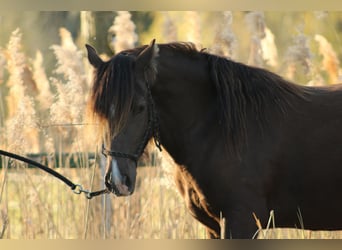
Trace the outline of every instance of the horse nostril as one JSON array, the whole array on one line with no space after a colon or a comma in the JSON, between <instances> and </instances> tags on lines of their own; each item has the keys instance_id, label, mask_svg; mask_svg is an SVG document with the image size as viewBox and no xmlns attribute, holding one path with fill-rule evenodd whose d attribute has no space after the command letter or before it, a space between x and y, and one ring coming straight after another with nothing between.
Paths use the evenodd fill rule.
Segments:
<instances>
[{"instance_id":1,"label":"horse nostril","mask_svg":"<svg viewBox=\"0 0 342 250\"><path fill-rule=\"evenodd\" d=\"M105 184L108 189L112 190L112 177L111 173L107 173L105 176Z\"/></svg>"},{"instance_id":2,"label":"horse nostril","mask_svg":"<svg viewBox=\"0 0 342 250\"><path fill-rule=\"evenodd\" d=\"M124 175L122 179L122 183L125 185L129 188L131 187L131 182L128 176L126 175Z\"/></svg>"}]
</instances>

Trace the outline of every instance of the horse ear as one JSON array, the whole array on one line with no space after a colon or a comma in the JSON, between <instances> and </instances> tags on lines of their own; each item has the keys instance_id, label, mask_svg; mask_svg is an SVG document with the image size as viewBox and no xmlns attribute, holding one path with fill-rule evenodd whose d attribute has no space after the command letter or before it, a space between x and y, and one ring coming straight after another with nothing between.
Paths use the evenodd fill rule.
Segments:
<instances>
[{"instance_id":1,"label":"horse ear","mask_svg":"<svg viewBox=\"0 0 342 250\"><path fill-rule=\"evenodd\" d=\"M91 46L87 44L84 46L86 46L88 54L88 59L91 64L96 68L99 68L100 66L103 62L102 60L98 55L95 49Z\"/></svg>"},{"instance_id":2,"label":"horse ear","mask_svg":"<svg viewBox=\"0 0 342 250\"><path fill-rule=\"evenodd\" d=\"M156 69L156 64L154 59L157 57L158 53L158 47L156 43L155 45L155 39L153 39L149 45L139 54L136 60L136 69L137 67L138 71L143 72L147 70L151 70L152 69L155 73Z\"/></svg>"}]
</instances>

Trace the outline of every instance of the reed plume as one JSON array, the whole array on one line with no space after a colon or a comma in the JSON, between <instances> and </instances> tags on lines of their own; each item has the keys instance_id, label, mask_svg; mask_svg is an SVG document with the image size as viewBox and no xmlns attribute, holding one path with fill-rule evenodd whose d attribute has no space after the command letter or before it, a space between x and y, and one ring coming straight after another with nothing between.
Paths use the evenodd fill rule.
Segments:
<instances>
[{"instance_id":1,"label":"reed plume","mask_svg":"<svg viewBox=\"0 0 342 250\"><path fill-rule=\"evenodd\" d=\"M177 31L177 27L173 19L171 18L169 13L167 12L163 12L164 21L163 22L162 30L163 36L166 42L172 42L177 41L178 37Z\"/></svg>"},{"instance_id":2,"label":"reed plume","mask_svg":"<svg viewBox=\"0 0 342 250\"><path fill-rule=\"evenodd\" d=\"M322 69L324 70L328 73L329 79L329 83L332 84L337 83L339 76L339 65L340 63L335 51L334 50L332 46L325 37L317 33L314 37L315 41L319 44L319 50L320 56L321 54L323 58L322 63Z\"/></svg>"},{"instance_id":3,"label":"reed plume","mask_svg":"<svg viewBox=\"0 0 342 250\"><path fill-rule=\"evenodd\" d=\"M123 50L133 48L138 40L138 37L135 31L135 25L131 19L131 14L127 11L117 11L118 15L115 18L112 26L108 29L108 33L112 36L111 40L109 44L113 52L117 53Z\"/></svg>"},{"instance_id":4,"label":"reed plume","mask_svg":"<svg viewBox=\"0 0 342 250\"><path fill-rule=\"evenodd\" d=\"M0 83L1 85L4 81L5 68L6 62L4 51L0 46Z\"/></svg>"},{"instance_id":5,"label":"reed plume","mask_svg":"<svg viewBox=\"0 0 342 250\"><path fill-rule=\"evenodd\" d=\"M84 111L86 91L86 86L87 88L85 73L83 63L83 54L75 45L69 31L62 27L60 30L61 41L61 45L53 45L51 47L55 54L57 61L57 65L55 73L63 77L55 77L51 78L52 82L57 90L57 100L51 105L51 118L53 122L62 123L77 123L81 122Z\"/></svg>"},{"instance_id":6,"label":"reed plume","mask_svg":"<svg viewBox=\"0 0 342 250\"><path fill-rule=\"evenodd\" d=\"M31 79L27 80L25 73L27 67L26 57L22 51L22 46L21 42L22 38L22 34L19 29L14 30L12 33L5 52L7 60L7 68L9 75L7 83L9 90L7 98L8 115L5 126L6 138L8 149L17 152L35 152L39 151L38 130L35 107L33 99L29 94L27 90L28 86L27 84Z\"/></svg>"},{"instance_id":7,"label":"reed plume","mask_svg":"<svg viewBox=\"0 0 342 250\"><path fill-rule=\"evenodd\" d=\"M232 29L233 17L232 12L228 11L226 11L222 13L222 17L223 19L221 23L219 23L216 29L216 32L213 45L210 49L211 52L215 54L227 57L234 59L238 56L236 55L237 51L237 45L238 45L236 37Z\"/></svg>"},{"instance_id":8,"label":"reed plume","mask_svg":"<svg viewBox=\"0 0 342 250\"><path fill-rule=\"evenodd\" d=\"M61 45L52 45L51 47L57 59L57 63L55 71L56 77L50 77L51 83L56 89L56 94L54 102L50 108L50 117L52 125L56 126L57 132L63 135L63 139L65 148L69 148L77 134L78 129L78 125L82 123L85 111L87 92L86 74L85 74L83 62L83 54L75 45L70 32L64 28L60 28Z\"/></svg>"},{"instance_id":9,"label":"reed plume","mask_svg":"<svg viewBox=\"0 0 342 250\"><path fill-rule=\"evenodd\" d=\"M202 46L201 41L201 22L199 13L195 11L186 11L185 16L186 14L187 26L187 35L186 37L187 41L194 43L197 48L197 49L201 49Z\"/></svg>"},{"instance_id":10,"label":"reed plume","mask_svg":"<svg viewBox=\"0 0 342 250\"><path fill-rule=\"evenodd\" d=\"M308 75L312 73L312 54L309 45L309 41L308 37L304 34L303 33L301 29L300 28L297 30L298 34L293 38L293 44L290 46L288 48L285 55L285 61L287 65L287 69L285 74L287 78L292 79L294 79L294 77L298 70L298 65L302 69L304 74Z\"/></svg>"},{"instance_id":11,"label":"reed plume","mask_svg":"<svg viewBox=\"0 0 342 250\"><path fill-rule=\"evenodd\" d=\"M262 55L263 59L267 65L268 65L275 68L278 66L278 53L277 48L275 43L275 39L274 35L270 29L266 26L265 29L265 36L261 41Z\"/></svg>"},{"instance_id":12,"label":"reed plume","mask_svg":"<svg viewBox=\"0 0 342 250\"><path fill-rule=\"evenodd\" d=\"M35 59L33 61L33 78L36 83L37 88L38 90L38 94L37 99L39 103L42 110L48 110L48 108L52 105L53 99L53 94L51 93L50 84L45 72L45 70L43 66L43 56L41 52L37 50Z\"/></svg>"},{"instance_id":13,"label":"reed plume","mask_svg":"<svg viewBox=\"0 0 342 250\"><path fill-rule=\"evenodd\" d=\"M249 29L251 36L251 44L248 62L249 65L259 66L263 66L264 63L263 58L263 52L261 44L262 39L264 39L266 35L265 32L265 28L264 13L262 12L251 12L246 15L246 20L247 26Z\"/></svg>"}]
</instances>

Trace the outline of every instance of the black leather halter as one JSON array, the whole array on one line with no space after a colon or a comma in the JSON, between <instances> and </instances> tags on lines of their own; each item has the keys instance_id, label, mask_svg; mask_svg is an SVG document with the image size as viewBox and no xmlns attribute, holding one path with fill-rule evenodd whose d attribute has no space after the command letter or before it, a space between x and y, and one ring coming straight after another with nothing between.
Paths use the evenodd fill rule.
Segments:
<instances>
[{"instance_id":1,"label":"black leather halter","mask_svg":"<svg viewBox=\"0 0 342 250\"><path fill-rule=\"evenodd\" d=\"M102 153L105 157L109 156L123 158L130 159L133 161L137 162L139 158L142 154L147 144L151 137L152 136L154 137L154 141L157 148L161 151L160 135L159 128L159 118L156 111L150 88L148 84L146 84L147 88L148 96L148 124L141 142L138 146L136 151L133 153L129 153L117 151L113 151L106 149L104 145L102 145Z\"/></svg>"}]
</instances>

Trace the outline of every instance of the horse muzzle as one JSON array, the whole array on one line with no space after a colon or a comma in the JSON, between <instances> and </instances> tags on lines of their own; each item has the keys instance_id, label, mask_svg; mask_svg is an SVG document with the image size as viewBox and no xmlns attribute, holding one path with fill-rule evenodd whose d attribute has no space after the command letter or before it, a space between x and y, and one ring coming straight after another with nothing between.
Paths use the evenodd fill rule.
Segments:
<instances>
[{"instance_id":1,"label":"horse muzzle","mask_svg":"<svg viewBox=\"0 0 342 250\"><path fill-rule=\"evenodd\" d=\"M113 158L107 163L109 164L105 177L105 184L108 190L113 193L117 196L128 196L132 194L134 190L135 185L136 167L136 163L131 161L124 160L119 163L126 165L125 171L120 171L119 165L117 159Z\"/></svg>"}]
</instances>

